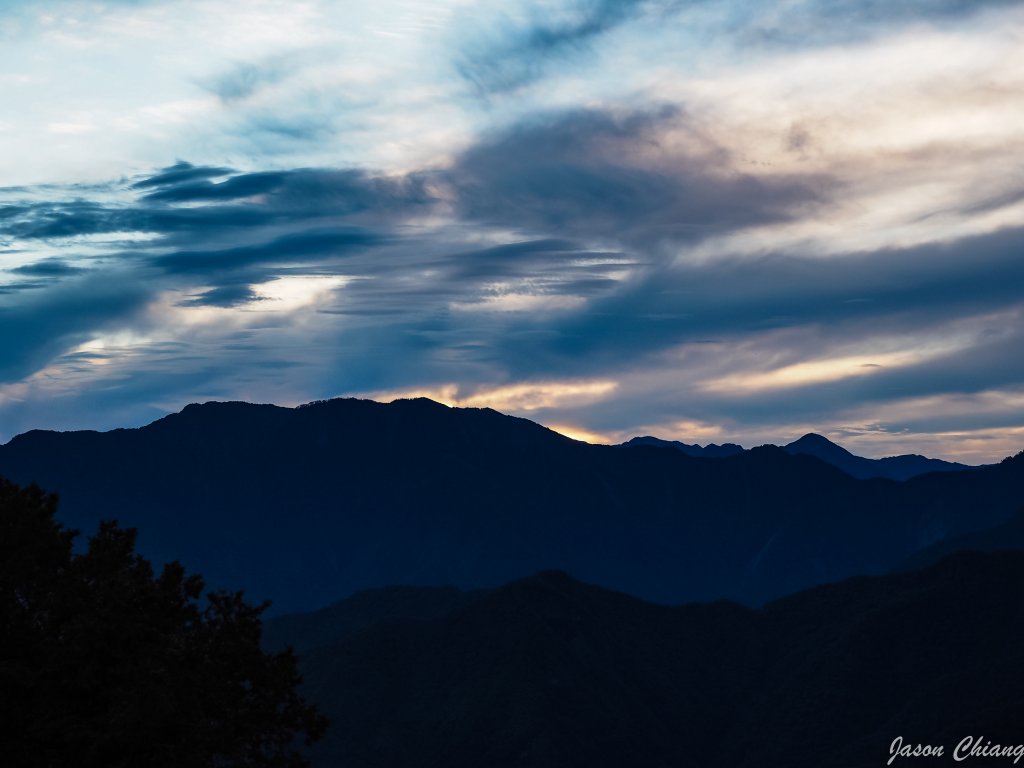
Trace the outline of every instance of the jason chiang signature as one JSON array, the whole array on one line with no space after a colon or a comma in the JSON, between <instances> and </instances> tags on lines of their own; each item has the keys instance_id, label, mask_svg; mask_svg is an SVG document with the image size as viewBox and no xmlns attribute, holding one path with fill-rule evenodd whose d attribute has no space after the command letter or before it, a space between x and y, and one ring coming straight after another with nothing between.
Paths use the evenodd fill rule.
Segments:
<instances>
[{"instance_id":1,"label":"jason chiang signature","mask_svg":"<svg viewBox=\"0 0 1024 768\"><path fill-rule=\"evenodd\" d=\"M1024 756L1024 744L1012 745L1003 745L981 737L966 736L958 742L952 753L953 759L959 763L974 758L998 758L1011 759L1015 766ZM928 757L943 757L946 753L944 745L915 744L906 742L902 736L897 736L890 746L890 755L887 765L891 765L899 758Z\"/></svg>"}]
</instances>

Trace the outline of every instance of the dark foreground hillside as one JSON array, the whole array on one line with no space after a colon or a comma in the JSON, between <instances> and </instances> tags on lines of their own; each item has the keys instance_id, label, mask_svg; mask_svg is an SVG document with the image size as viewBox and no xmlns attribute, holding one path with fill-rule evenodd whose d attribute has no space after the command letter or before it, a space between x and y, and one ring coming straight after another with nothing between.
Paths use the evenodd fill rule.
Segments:
<instances>
[{"instance_id":1,"label":"dark foreground hillside","mask_svg":"<svg viewBox=\"0 0 1024 768\"><path fill-rule=\"evenodd\" d=\"M0 447L0 474L22 484L33 481L60 494L62 522L91 531L102 518L139 528L139 551L157 562L178 559L216 586L244 587L251 599L272 598L276 612L314 608L353 591L392 584L492 587L545 569L563 569L584 580L666 603L725 597L755 603L855 574L885 572L934 541L1000 524L1024 503L1024 455L989 468L920 476L907 481L858 480L817 459L767 447L724 458L702 458L663 448L594 446L576 442L533 423L485 409L454 409L426 400L379 402L337 399L294 409L241 403L196 404L142 428L105 432L29 432Z\"/></svg>"},{"instance_id":2,"label":"dark foreground hillside","mask_svg":"<svg viewBox=\"0 0 1024 768\"><path fill-rule=\"evenodd\" d=\"M291 638L300 648L307 693L333 721L326 739L312 751L315 766L478 768L584 768L628 766L730 768L737 766L850 768L886 765L893 740L944 746L945 758L896 759L894 765L1013 765L1013 758L951 760L956 745L968 735L1004 745L1024 745L1024 552L961 553L923 571L858 579L801 593L756 611L728 603L664 607L580 583L551 571L494 590L461 594L424 589L420 606L410 590L370 592L315 614L280 618L267 627L273 643Z\"/></svg>"}]
</instances>

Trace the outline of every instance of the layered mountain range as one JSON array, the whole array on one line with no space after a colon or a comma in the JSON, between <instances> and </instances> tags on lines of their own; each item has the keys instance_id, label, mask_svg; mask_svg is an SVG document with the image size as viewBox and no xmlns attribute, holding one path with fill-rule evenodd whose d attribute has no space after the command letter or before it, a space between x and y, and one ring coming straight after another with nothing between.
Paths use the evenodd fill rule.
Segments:
<instances>
[{"instance_id":1,"label":"layered mountain range","mask_svg":"<svg viewBox=\"0 0 1024 768\"><path fill-rule=\"evenodd\" d=\"M621 446L592 446L488 409L457 409L422 399L385 403L335 399L293 409L233 402L194 405L142 428L97 432L29 432L0 447L0 475L60 493L60 520L89 534L103 518L139 528L139 550L155 561L180 560L214 587L244 588L250 598L275 601L262 641L269 650L291 646L300 653L305 695L332 720L326 738L308 752L314 768L343 765L379 768L698 766L869 766L911 763L898 752L921 745L943 749L928 765L951 765L965 738L985 749L1024 750L1024 645L1024 454L978 469L916 457L865 460L814 434L781 447L695 446L642 437Z\"/></svg>"},{"instance_id":2,"label":"layered mountain range","mask_svg":"<svg viewBox=\"0 0 1024 768\"><path fill-rule=\"evenodd\" d=\"M97 432L28 432L0 447L0 474L22 484L34 481L60 495L62 521L89 534L101 518L139 528L139 550L156 561L179 559L214 586L243 587L253 599L272 598L276 612L311 609L358 590L395 584L491 587L546 569L561 569L584 581L664 603L729 598L756 605L803 588L857 574L886 572L943 540L1004 524L1024 503L1024 454L990 467L924 474L906 480L858 479L813 456L767 446L712 459L652 445L602 446L579 443L531 422L485 409L458 409L421 399L384 404L360 400L330 400L295 408L235 403L193 405L142 428Z\"/></svg>"},{"instance_id":3,"label":"layered mountain range","mask_svg":"<svg viewBox=\"0 0 1024 768\"><path fill-rule=\"evenodd\" d=\"M959 471L974 468L967 465L911 454L872 459L855 455L819 434L809 433L781 448L792 455L806 455L813 456L840 469L857 479L882 478L904 480L931 472ZM691 456L713 458L732 456L744 452L743 446L733 443L701 445L665 440L651 436L634 437L622 445L627 447L644 446L656 446L673 448Z\"/></svg>"},{"instance_id":4,"label":"layered mountain range","mask_svg":"<svg viewBox=\"0 0 1024 768\"><path fill-rule=\"evenodd\" d=\"M790 767L913 765L892 752L922 744L944 748L928 765L959 765L953 754L966 737L982 746L1023 748L1024 670L1024 552L960 553L922 571L852 580L803 592L756 610L725 602L674 607L657 605L581 583L560 572L546 572L493 590L465 592L447 589L389 589L359 594L316 613L283 617L267 623L267 646L293 645L301 654L306 692L333 721L326 739L310 751L314 766L358 765L368 768L503 768L585 768L625 766ZM985 764L1013 764L1012 755Z\"/></svg>"}]
</instances>

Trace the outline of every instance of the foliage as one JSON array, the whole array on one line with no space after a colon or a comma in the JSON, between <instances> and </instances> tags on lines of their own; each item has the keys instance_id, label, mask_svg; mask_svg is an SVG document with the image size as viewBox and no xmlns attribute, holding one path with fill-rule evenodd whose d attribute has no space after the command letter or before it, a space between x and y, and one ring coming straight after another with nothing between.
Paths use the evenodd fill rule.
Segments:
<instances>
[{"instance_id":1,"label":"foliage","mask_svg":"<svg viewBox=\"0 0 1024 768\"><path fill-rule=\"evenodd\" d=\"M327 721L298 695L297 659L291 651L268 654L260 646L264 606L247 605L241 593L209 592L203 600L204 581L171 562L157 576L149 562L134 551L136 532L105 521L84 552L74 552L75 531L65 530L54 518L58 500L34 486L22 489L0 478L0 721L7 733L0 748L0 763L9 766L97 767L140 766L294 767L307 764L296 749L300 736L310 743L323 733Z\"/></svg>"}]
</instances>

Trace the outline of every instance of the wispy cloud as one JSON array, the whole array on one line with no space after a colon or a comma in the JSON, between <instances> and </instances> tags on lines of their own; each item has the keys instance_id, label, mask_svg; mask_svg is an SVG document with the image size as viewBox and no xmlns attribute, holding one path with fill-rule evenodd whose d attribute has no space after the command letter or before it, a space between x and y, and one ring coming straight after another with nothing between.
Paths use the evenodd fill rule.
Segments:
<instances>
[{"instance_id":1,"label":"wispy cloud","mask_svg":"<svg viewBox=\"0 0 1024 768\"><path fill-rule=\"evenodd\" d=\"M639 15L650 13L653 6L666 6L670 3L647 0L598 0L594 2L574 2L538 4L515 8L512 14L506 13L473 25L473 33L463 42L456 58L456 68L484 97L492 93L514 90L541 78L558 59L583 52L593 40Z\"/></svg>"}]
</instances>

